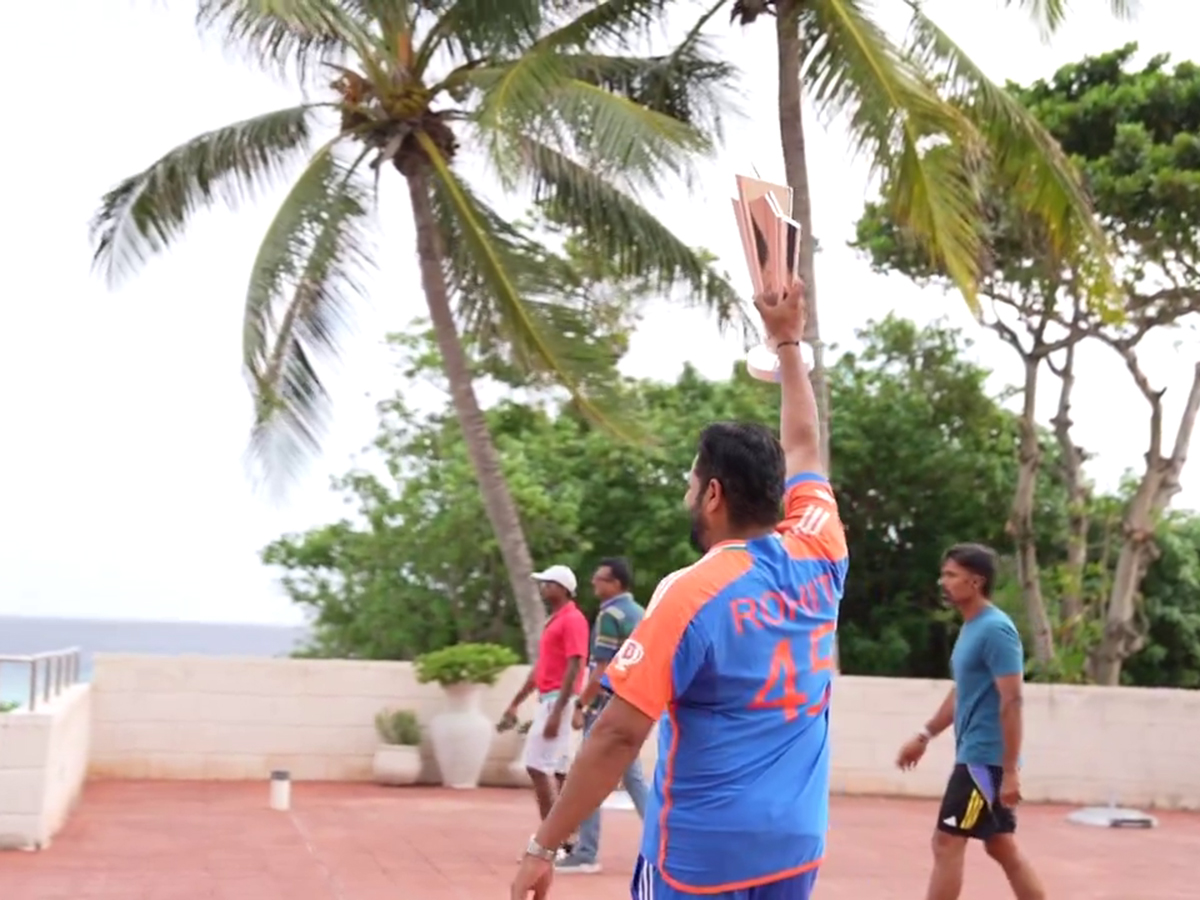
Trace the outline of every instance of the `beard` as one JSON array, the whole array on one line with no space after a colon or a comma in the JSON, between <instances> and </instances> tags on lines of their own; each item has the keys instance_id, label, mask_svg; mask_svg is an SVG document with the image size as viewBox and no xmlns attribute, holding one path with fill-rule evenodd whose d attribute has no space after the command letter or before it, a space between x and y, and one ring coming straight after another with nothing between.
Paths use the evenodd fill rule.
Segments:
<instances>
[{"instance_id":1,"label":"beard","mask_svg":"<svg viewBox=\"0 0 1200 900\"><path fill-rule=\"evenodd\" d=\"M699 510L693 507L690 511L690 542L693 547L698 553L703 554L707 553L710 543L707 539L706 535L707 529Z\"/></svg>"}]
</instances>

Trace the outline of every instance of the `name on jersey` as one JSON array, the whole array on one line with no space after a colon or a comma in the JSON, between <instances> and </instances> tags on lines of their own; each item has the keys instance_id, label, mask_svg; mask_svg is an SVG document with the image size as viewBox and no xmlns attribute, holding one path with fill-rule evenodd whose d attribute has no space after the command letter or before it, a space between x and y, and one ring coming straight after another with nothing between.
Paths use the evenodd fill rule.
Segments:
<instances>
[{"instance_id":1,"label":"name on jersey","mask_svg":"<svg viewBox=\"0 0 1200 900\"><path fill-rule=\"evenodd\" d=\"M731 601L730 608L737 634L742 634L751 627L760 630L768 626L778 626L786 621L794 621L798 618L829 618L836 615L838 602L833 587L832 574L824 573L808 582L800 585L793 591L767 591L757 597L739 597Z\"/></svg>"}]
</instances>

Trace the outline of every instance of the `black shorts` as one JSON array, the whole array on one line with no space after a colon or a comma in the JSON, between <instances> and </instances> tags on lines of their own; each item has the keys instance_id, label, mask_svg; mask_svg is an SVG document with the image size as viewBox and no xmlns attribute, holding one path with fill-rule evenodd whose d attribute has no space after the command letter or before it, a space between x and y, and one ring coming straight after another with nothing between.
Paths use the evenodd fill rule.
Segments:
<instances>
[{"instance_id":1,"label":"black shorts","mask_svg":"<svg viewBox=\"0 0 1200 900\"><path fill-rule=\"evenodd\" d=\"M999 802L999 794L1003 768L996 766L956 764L949 780L938 815L938 830L957 836L986 840L997 835L1014 833L1016 829L1015 811Z\"/></svg>"}]
</instances>

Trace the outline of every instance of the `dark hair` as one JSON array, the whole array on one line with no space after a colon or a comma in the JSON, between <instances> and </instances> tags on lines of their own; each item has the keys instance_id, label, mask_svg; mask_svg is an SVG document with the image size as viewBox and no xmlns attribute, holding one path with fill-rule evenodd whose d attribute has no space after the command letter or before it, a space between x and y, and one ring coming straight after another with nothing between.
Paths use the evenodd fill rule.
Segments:
<instances>
[{"instance_id":1,"label":"dark hair","mask_svg":"<svg viewBox=\"0 0 1200 900\"><path fill-rule=\"evenodd\" d=\"M718 422L708 425L700 434L695 470L702 491L710 480L717 480L722 486L729 512L730 523L734 528L769 527L778 523L785 485L785 459L781 445L772 432L764 426L751 423Z\"/></svg>"},{"instance_id":2,"label":"dark hair","mask_svg":"<svg viewBox=\"0 0 1200 900\"><path fill-rule=\"evenodd\" d=\"M612 576L620 585L623 590L629 591L633 583L633 577L629 561L623 557L605 557L598 562L599 567L608 568Z\"/></svg>"},{"instance_id":3,"label":"dark hair","mask_svg":"<svg viewBox=\"0 0 1200 900\"><path fill-rule=\"evenodd\" d=\"M951 561L984 580L982 591L984 597L990 598L995 580L997 564L997 553L985 545L974 543L962 543L954 546L945 552L943 562Z\"/></svg>"}]
</instances>

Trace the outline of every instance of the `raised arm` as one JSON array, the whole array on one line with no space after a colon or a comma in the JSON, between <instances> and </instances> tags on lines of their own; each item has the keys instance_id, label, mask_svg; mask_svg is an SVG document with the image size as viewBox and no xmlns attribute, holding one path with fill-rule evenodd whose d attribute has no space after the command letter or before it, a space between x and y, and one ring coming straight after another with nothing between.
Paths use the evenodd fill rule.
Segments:
<instances>
[{"instance_id":1,"label":"raised arm","mask_svg":"<svg viewBox=\"0 0 1200 900\"><path fill-rule=\"evenodd\" d=\"M778 354L781 392L781 411L780 440L785 453L788 479L803 473L827 474L821 457L819 427L815 394L801 352L806 317L803 284L797 280L781 297L770 295L756 297L755 304L762 317L769 341Z\"/></svg>"}]
</instances>

